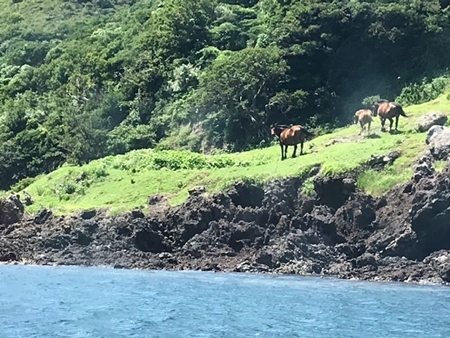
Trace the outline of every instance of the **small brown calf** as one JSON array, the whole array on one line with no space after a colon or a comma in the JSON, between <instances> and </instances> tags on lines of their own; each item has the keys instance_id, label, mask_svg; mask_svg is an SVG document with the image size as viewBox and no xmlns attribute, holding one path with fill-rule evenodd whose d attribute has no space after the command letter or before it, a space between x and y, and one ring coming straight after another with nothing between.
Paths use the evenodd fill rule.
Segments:
<instances>
[{"instance_id":1,"label":"small brown calf","mask_svg":"<svg viewBox=\"0 0 450 338\"><path fill-rule=\"evenodd\" d=\"M355 124L359 122L361 127L361 129L358 135L362 134L365 128L365 125L367 125L367 134L371 133L370 132L370 128L372 121L373 123L372 115L372 111L369 109L363 109L356 111L354 117L354 122Z\"/></svg>"}]
</instances>

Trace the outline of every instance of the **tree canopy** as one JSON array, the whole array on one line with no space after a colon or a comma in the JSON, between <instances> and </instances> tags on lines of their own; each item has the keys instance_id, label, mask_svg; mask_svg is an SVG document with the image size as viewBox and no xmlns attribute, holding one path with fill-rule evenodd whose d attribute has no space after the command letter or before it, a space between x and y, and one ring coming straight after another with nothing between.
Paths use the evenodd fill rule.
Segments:
<instances>
[{"instance_id":1,"label":"tree canopy","mask_svg":"<svg viewBox=\"0 0 450 338\"><path fill-rule=\"evenodd\" d=\"M450 62L447 56L450 46L448 1L428 0L166 0L28 0L0 0L0 162L0 189L6 189L21 179L53 170L65 162L80 164L104 156L124 153L130 150L149 147L171 148L175 147L205 152L215 148L233 151L266 145L270 140L268 128L271 123L300 123L319 128L330 128L348 123L353 113L367 96L376 95L392 99L399 95L410 104L430 97L419 94L424 79L443 75Z\"/></svg>"}]
</instances>

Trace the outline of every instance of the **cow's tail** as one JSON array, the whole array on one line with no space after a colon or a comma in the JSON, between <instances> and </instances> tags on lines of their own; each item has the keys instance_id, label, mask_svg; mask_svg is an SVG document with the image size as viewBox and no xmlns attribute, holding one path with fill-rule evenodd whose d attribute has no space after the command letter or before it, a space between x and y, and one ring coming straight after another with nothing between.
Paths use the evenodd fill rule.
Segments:
<instances>
[{"instance_id":1,"label":"cow's tail","mask_svg":"<svg viewBox=\"0 0 450 338\"><path fill-rule=\"evenodd\" d=\"M398 107L401 117L402 116L403 116L407 118L408 118L408 117L401 106Z\"/></svg>"}]
</instances>

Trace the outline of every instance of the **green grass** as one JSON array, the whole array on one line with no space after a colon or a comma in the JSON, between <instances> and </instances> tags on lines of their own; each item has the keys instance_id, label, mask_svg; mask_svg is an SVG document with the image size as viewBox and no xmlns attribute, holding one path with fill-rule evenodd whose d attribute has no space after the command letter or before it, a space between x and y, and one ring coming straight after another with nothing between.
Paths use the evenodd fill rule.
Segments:
<instances>
[{"instance_id":1,"label":"green grass","mask_svg":"<svg viewBox=\"0 0 450 338\"><path fill-rule=\"evenodd\" d=\"M205 185L209 192L219 191L228 187L236 180L253 180L261 183L272 178L300 175L315 165L320 164L322 173L338 174L355 169L373 155L380 155L392 150L402 150L402 156L391 166L380 172L369 170L360 175L357 186L372 194L380 195L394 185L408 180L412 174L411 165L418 154L426 148L425 133L417 133L413 130L415 120L423 113L430 111L450 112L450 104L446 95L442 95L435 100L421 105L404 107L409 119L401 117L399 124L400 134L380 133L380 122L377 117L372 127L372 137L358 136L359 126L351 125L329 134L320 136L305 144L306 155L281 161L279 145L275 145L267 148L232 154L204 155L183 151L156 151L148 149L133 151L124 155L106 157L80 167L64 166L49 174L30 180L31 184L26 189L36 202L31 206L27 207L27 211L31 213L47 206L59 214L97 207L105 207L110 209L112 213L145 206L148 196L157 193L165 194L173 205L182 203L188 197L188 189L197 185ZM311 190L311 182L304 187L305 192ZM292 152L292 146L288 150L288 157ZM17 190L24 188L19 183Z\"/></svg>"},{"instance_id":2,"label":"green grass","mask_svg":"<svg viewBox=\"0 0 450 338\"><path fill-rule=\"evenodd\" d=\"M446 165L447 161L442 160L438 160L433 163L433 166L437 173L438 171L438 173L442 172Z\"/></svg>"}]
</instances>

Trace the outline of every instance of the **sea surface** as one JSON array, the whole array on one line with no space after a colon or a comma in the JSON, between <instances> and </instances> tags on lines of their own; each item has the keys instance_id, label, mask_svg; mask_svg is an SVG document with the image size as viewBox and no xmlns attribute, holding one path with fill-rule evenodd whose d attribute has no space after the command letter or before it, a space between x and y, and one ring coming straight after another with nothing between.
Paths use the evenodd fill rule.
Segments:
<instances>
[{"instance_id":1,"label":"sea surface","mask_svg":"<svg viewBox=\"0 0 450 338\"><path fill-rule=\"evenodd\" d=\"M0 338L89 337L271 337L386 337L450 337L450 287L350 281L329 278L198 272L141 271L103 268L15 266L2 265L0 269Z\"/></svg>"}]
</instances>

